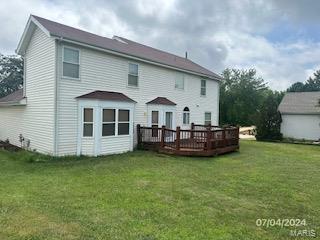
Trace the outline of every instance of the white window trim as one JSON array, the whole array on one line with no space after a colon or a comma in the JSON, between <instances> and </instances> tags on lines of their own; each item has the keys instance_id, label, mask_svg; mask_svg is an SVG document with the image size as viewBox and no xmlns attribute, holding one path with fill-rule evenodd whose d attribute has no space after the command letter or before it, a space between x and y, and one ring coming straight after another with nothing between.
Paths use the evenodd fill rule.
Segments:
<instances>
[{"instance_id":1,"label":"white window trim","mask_svg":"<svg viewBox=\"0 0 320 240\"><path fill-rule=\"evenodd\" d=\"M175 82L174 86L175 90L184 91L185 89L185 74L181 73L177 73L176 75ZM177 83L176 85L177 78L177 74L178 75L181 74L182 74L183 83L183 87L182 88L176 87Z\"/></svg>"},{"instance_id":2,"label":"white window trim","mask_svg":"<svg viewBox=\"0 0 320 240\"><path fill-rule=\"evenodd\" d=\"M206 122L207 122L206 118L206 114L209 113L210 113L210 124L212 124L212 112L208 111L207 110L204 114L204 124L207 125Z\"/></svg>"},{"instance_id":3,"label":"white window trim","mask_svg":"<svg viewBox=\"0 0 320 240\"><path fill-rule=\"evenodd\" d=\"M95 135L94 125L95 121L95 108L88 106L89 107L85 106L83 106L81 112L82 110L82 132L81 134L82 138L87 139L93 139ZM92 109L92 111L93 117L92 115L93 122L85 122L84 119L84 109ZM84 124L92 124L92 136L84 136Z\"/></svg>"},{"instance_id":4,"label":"white window trim","mask_svg":"<svg viewBox=\"0 0 320 240\"><path fill-rule=\"evenodd\" d=\"M202 97L206 97L207 95L207 80L205 79L201 79L200 84L200 96ZM203 87L202 86L202 81L205 81L205 87ZM202 94L202 89L204 88L205 90L205 94Z\"/></svg>"},{"instance_id":5,"label":"white window trim","mask_svg":"<svg viewBox=\"0 0 320 240\"><path fill-rule=\"evenodd\" d=\"M128 109L119 108L118 110L117 108L118 115L119 117L119 112L120 110L124 110L129 111L129 121L119 121L119 119L116 120L118 120L117 123L117 136L129 136L130 134L130 110ZM119 131L118 133L119 127L119 123L125 123L129 124L129 129L128 134L123 134L119 135Z\"/></svg>"},{"instance_id":6,"label":"white window trim","mask_svg":"<svg viewBox=\"0 0 320 240\"><path fill-rule=\"evenodd\" d=\"M127 137L131 135L131 125L130 127L131 121L130 122L131 117L131 113L132 109L127 108L123 107L119 108L106 107L101 109L101 138L104 139L118 137ZM115 135L103 136L102 133L102 128L104 123L115 123ZM105 109L114 109L115 111L115 122L103 122L103 110ZM124 134L120 135L118 133L118 124L120 123L129 123L129 132L128 134ZM123 122L119 122L119 110L128 110L129 112L129 121Z\"/></svg>"},{"instance_id":7,"label":"white window trim","mask_svg":"<svg viewBox=\"0 0 320 240\"><path fill-rule=\"evenodd\" d=\"M62 50L62 72L61 74L63 79L78 80L80 80L81 76L80 77L81 69L81 50L78 48L67 46L63 45ZM79 70L79 78L75 78L67 76L65 76L63 75L64 69L64 63L72 64L76 65L75 63L67 62L69 61L64 61L64 54L65 48L67 48L78 51L79 55L79 64L78 62Z\"/></svg>"},{"instance_id":8,"label":"white window trim","mask_svg":"<svg viewBox=\"0 0 320 240\"><path fill-rule=\"evenodd\" d=\"M102 138L114 137L117 136L117 109L113 108L102 108L101 111L101 134ZM103 111L105 110L114 110L115 112L115 121L113 122L104 122L103 119ZM103 125L106 124L112 124L114 123L115 125L115 134L113 135L103 136L103 132L102 131L103 129Z\"/></svg>"},{"instance_id":9,"label":"white window trim","mask_svg":"<svg viewBox=\"0 0 320 240\"><path fill-rule=\"evenodd\" d=\"M139 88L139 84L140 76L139 78L140 72L140 66L139 64L135 62L131 62L129 61L127 66L128 66L127 78L126 79L127 83L127 87L130 88L135 88L135 89ZM130 64L133 64L138 66L138 74L136 75L130 74ZM130 85L129 82L129 75L134 76L138 77L137 78L137 85Z\"/></svg>"}]
</instances>

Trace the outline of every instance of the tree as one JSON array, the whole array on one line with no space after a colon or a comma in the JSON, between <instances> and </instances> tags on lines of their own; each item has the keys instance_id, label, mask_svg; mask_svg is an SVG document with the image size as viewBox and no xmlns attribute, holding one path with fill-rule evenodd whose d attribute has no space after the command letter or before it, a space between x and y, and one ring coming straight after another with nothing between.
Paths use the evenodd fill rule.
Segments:
<instances>
[{"instance_id":1,"label":"tree","mask_svg":"<svg viewBox=\"0 0 320 240\"><path fill-rule=\"evenodd\" d=\"M297 82L293 84L287 89L287 92L303 92L305 88L305 87L304 83L300 82Z\"/></svg>"},{"instance_id":2,"label":"tree","mask_svg":"<svg viewBox=\"0 0 320 240\"><path fill-rule=\"evenodd\" d=\"M316 91L320 91L320 70L318 70L312 74L314 75L310 77L309 77L307 81L305 83L299 82L297 82L291 85L287 90L287 92L305 92Z\"/></svg>"},{"instance_id":3,"label":"tree","mask_svg":"<svg viewBox=\"0 0 320 240\"><path fill-rule=\"evenodd\" d=\"M0 55L0 98L9 94L21 88L22 88L23 82L23 59L20 57L15 55L13 56L5 56L1 54Z\"/></svg>"},{"instance_id":4,"label":"tree","mask_svg":"<svg viewBox=\"0 0 320 240\"><path fill-rule=\"evenodd\" d=\"M281 115L278 111L278 106L283 96L283 93L275 92L273 93L268 95L267 97L262 104L261 108L257 116L257 120L256 124L257 130L257 134L256 136L257 140L280 140L282 139L282 135L280 131L281 121L282 123Z\"/></svg>"},{"instance_id":5,"label":"tree","mask_svg":"<svg viewBox=\"0 0 320 240\"><path fill-rule=\"evenodd\" d=\"M265 91L267 90L266 84L263 79L256 76L256 70L254 69L245 70L233 69L226 69L223 73L224 78L220 86L220 123L223 124L252 125L255 121L255 117L265 95Z\"/></svg>"}]
</instances>

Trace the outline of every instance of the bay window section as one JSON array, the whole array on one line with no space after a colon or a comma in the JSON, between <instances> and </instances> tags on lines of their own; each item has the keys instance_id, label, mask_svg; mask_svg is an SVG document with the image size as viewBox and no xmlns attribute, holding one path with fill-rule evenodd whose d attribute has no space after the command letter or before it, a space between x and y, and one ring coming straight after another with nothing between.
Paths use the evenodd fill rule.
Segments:
<instances>
[{"instance_id":1,"label":"bay window section","mask_svg":"<svg viewBox=\"0 0 320 240\"><path fill-rule=\"evenodd\" d=\"M119 109L118 114L118 135L128 135L129 133L129 126L130 118L129 114L130 112L129 110L125 110Z\"/></svg>"},{"instance_id":2,"label":"bay window section","mask_svg":"<svg viewBox=\"0 0 320 240\"><path fill-rule=\"evenodd\" d=\"M79 50L71 48L65 47L63 49L63 77L71 78L75 79L79 79L80 77L80 57Z\"/></svg>"},{"instance_id":3,"label":"bay window section","mask_svg":"<svg viewBox=\"0 0 320 240\"><path fill-rule=\"evenodd\" d=\"M116 118L115 109L103 109L102 124L102 136L114 136L115 134L115 130Z\"/></svg>"},{"instance_id":4,"label":"bay window section","mask_svg":"<svg viewBox=\"0 0 320 240\"><path fill-rule=\"evenodd\" d=\"M93 117L93 109L91 108L84 108L83 111L83 137L92 137L93 135L93 124L94 126Z\"/></svg>"}]
</instances>

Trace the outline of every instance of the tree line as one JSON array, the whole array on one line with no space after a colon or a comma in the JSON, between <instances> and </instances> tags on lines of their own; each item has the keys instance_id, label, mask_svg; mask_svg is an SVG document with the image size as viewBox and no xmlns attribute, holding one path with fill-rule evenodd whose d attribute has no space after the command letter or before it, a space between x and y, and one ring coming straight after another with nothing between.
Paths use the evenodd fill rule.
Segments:
<instances>
[{"instance_id":1,"label":"tree line","mask_svg":"<svg viewBox=\"0 0 320 240\"><path fill-rule=\"evenodd\" d=\"M284 91L274 91L270 89L264 79L257 76L256 69L225 69L222 74L223 78L220 85L220 125L231 125L248 126L255 125L257 128L257 139L267 139L272 140L281 138L280 130L281 116L277 109L285 93ZM9 94L23 87L23 59L17 55L7 56L0 54L0 98ZM291 85L286 92L316 91L320 91L320 70L318 70L303 83L297 82Z\"/></svg>"}]
</instances>

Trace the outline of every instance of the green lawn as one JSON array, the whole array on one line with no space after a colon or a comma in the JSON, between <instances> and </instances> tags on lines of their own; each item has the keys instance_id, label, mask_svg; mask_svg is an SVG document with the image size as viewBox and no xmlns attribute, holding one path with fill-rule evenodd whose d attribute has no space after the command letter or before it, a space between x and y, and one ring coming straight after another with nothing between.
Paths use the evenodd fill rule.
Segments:
<instances>
[{"instance_id":1,"label":"green lawn","mask_svg":"<svg viewBox=\"0 0 320 240\"><path fill-rule=\"evenodd\" d=\"M240 152L212 158L175 157L148 152L138 151L121 155L96 158L84 158L74 159L70 158L39 161L29 153L22 152L18 153L0 152L0 239L139 239L143 240L162 239L272 239L293 239L289 234L290 227L257 227L255 223L257 218L291 218L306 219L307 226L296 229L315 229L320 236L320 147L289 144L264 143L251 141L242 141Z\"/></svg>"}]
</instances>

